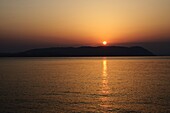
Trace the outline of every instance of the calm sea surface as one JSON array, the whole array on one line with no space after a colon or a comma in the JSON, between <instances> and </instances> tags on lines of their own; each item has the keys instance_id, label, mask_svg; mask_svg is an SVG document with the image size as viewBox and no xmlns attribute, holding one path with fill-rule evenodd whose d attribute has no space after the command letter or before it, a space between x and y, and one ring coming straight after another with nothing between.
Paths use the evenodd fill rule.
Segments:
<instances>
[{"instance_id":1,"label":"calm sea surface","mask_svg":"<svg viewBox=\"0 0 170 113\"><path fill-rule=\"evenodd\" d=\"M97 57L93 58L0 58L0 113L52 113L75 112L103 112L107 113L111 112L120 113L141 113L145 112L158 113L170 113L170 57L117 57L109 58L111 57L100 58Z\"/></svg>"}]
</instances>

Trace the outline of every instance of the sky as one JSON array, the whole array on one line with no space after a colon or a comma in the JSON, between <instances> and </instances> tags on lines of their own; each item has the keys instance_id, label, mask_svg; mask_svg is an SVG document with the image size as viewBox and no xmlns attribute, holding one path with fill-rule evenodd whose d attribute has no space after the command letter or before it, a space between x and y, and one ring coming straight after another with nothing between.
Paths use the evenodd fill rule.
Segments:
<instances>
[{"instance_id":1,"label":"sky","mask_svg":"<svg viewBox=\"0 0 170 113\"><path fill-rule=\"evenodd\" d=\"M0 51L13 51L39 47L64 46L82 46L86 45L93 46L100 46L103 41L107 41L109 45L138 45L145 46L158 52L162 52L170 43L170 0L0 0Z\"/></svg>"}]
</instances>

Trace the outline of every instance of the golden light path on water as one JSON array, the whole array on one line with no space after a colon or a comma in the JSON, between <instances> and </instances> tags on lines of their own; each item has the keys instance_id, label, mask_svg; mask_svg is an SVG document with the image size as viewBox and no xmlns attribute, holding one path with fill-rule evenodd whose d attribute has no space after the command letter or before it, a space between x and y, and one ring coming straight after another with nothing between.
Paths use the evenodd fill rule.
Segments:
<instances>
[{"instance_id":1,"label":"golden light path on water","mask_svg":"<svg viewBox=\"0 0 170 113\"><path fill-rule=\"evenodd\" d=\"M107 60L104 56L102 63L103 61L103 66L102 79L102 83L101 98L101 105L99 106L101 106L103 110L109 110L110 107L111 109L111 105L109 101L110 101L110 100L109 96L111 92L110 89L108 82L109 82L109 76L107 70L108 66L107 68Z\"/></svg>"}]
</instances>

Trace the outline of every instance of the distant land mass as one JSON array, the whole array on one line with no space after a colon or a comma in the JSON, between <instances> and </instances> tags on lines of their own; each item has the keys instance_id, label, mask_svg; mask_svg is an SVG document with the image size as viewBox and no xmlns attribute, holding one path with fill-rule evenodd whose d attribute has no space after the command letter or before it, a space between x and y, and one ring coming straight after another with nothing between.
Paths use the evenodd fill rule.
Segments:
<instances>
[{"instance_id":1,"label":"distant land mass","mask_svg":"<svg viewBox=\"0 0 170 113\"><path fill-rule=\"evenodd\" d=\"M78 57L85 56L83 57L98 56L154 56L154 54L148 50L142 47L138 46L129 47L117 46L100 46L96 47L85 46L81 47L56 47L46 48L32 49L27 51L15 53L1 53L0 56L3 57Z\"/></svg>"}]
</instances>

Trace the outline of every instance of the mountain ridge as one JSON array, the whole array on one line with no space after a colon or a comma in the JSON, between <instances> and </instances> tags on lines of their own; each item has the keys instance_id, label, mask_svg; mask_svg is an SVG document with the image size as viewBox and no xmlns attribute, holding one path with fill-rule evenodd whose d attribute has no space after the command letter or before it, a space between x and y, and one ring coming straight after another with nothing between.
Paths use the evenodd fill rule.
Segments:
<instances>
[{"instance_id":1,"label":"mountain ridge","mask_svg":"<svg viewBox=\"0 0 170 113\"><path fill-rule=\"evenodd\" d=\"M82 46L80 47L59 47L41 48L31 49L23 52L13 53L9 53L0 54L1 57L5 56L8 57L73 57L90 56L154 56L154 54L148 50L142 47L138 46L127 47L123 46L99 46L95 47L89 46Z\"/></svg>"}]
</instances>

